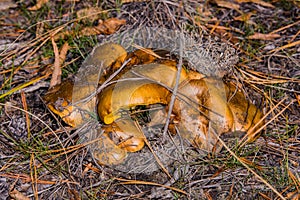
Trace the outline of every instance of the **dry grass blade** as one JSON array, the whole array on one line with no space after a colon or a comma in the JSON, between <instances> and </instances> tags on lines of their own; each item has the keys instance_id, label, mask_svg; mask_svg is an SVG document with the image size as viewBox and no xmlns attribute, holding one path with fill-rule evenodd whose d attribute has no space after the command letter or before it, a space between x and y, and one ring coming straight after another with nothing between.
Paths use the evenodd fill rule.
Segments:
<instances>
[{"instance_id":1,"label":"dry grass blade","mask_svg":"<svg viewBox=\"0 0 300 200\"><path fill-rule=\"evenodd\" d=\"M300 83L300 81L299 79L281 76L270 74L266 75L266 74L262 72L258 72L253 70L247 69L236 68L240 73L243 77L243 81L250 83L261 84L261 85L270 84L285 83L289 82ZM243 67L246 67L244 64Z\"/></svg>"},{"instance_id":2,"label":"dry grass blade","mask_svg":"<svg viewBox=\"0 0 300 200\"><path fill-rule=\"evenodd\" d=\"M260 132L269 124L273 121L287 109L291 105L295 102L293 101L292 101L286 106L278 113L267 122L264 125L254 132L254 134L253 132L258 125L260 123L265 120L268 115L270 114L280 105L287 99L285 98L283 98L280 102L271 109L269 110L267 114L265 114L263 118L254 126L248 131L248 132L239 142L239 147L243 147L248 141L251 141L252 137L252 135L256 135ZM250 136L248 133L252 133Z\"/></svg>"},{"instance_id":3,"label":"dry grass blade","mask_svg":"<svg viewBox=\"0 0 300 200\"><path fill-rule=\"evenodd\" d=\"M293 26L294 26L300 23L300 19L299 21L297 21L293 23L282 27L275 30L271 32L271 34L279 32L287 29L292 27Z\"/></svg>"},{"instance_id":4,"label":"dry grass blade","mask_svg":"<svg viewBox=\"0 0 300 200\"><path fill-rule=\"evenodd\" d=\"M210 29L210 34L213 34L215 30L215 29L220 28L218 29L222 28L224 30L223 28L219 26L220 21L218 21L214 24L216 25L213 25L211 31Z\"/></svg>"},{"instance_id":5,"label":"dry grass blade","mask_svg":"<svg viewBox=\"0 0 300 200\"><path fill-rule=\"evenodd\" d=\"M48 75L45 75L34 79L19 86L15 87L12 89L1 95L0 94L0 99L1 99L18 91L24 88L37 82L48 77Z\"/></svg>"},{"instance_id":6,"label":"dry grass blade","mask_svg":"<svg viewBox=\"0 0 300 200\"><path fill-rule=\"evenodd\" d=\"M266 200L273 200L267 196L267 195L260 192L259 194Z\"/></svg>"},{"instance_id":7,"label":"dry grass blade","mask_svg":"<svg viewBox=\"0 0 300 200\"><path fill-rule=\"evenodd\" d=\"M28 135L28 139L29 138L31 137L30 130L30 119L28 113L25 113L26 123ZM25 94L22 90L21 94L21 98L24 110L27 111L28 111L27 103Z\"/></svg>"},{"instance_id":8,"label":"dry grass blade","mask_svg":"<svg viewBox=\"0 0 300 200\"><path fill-rule=\"evenodd\" d=\"M300 44L300 40L293 42L288 44L274 49L269 51L268 54L270 54L274 52L275 52L289 48L296 46Z\"/></svg>"},{"instance_id":9,"label":"dry grass blade","mask_svg":"<svg viewBox=\"0 0 300 200\"><path fill-rule=\"evenodd\" d=\"M183 38L183 35L181 31L180 45L179 48L179 61L177 67L176 81L174 87L173 89L172 87L172 94L171 99L168 106L168 111L166 121L164 127L163 134L163 138L166 139L166 135L168 130L169 125L172 112L176 98L179 85L179 82L182 69L183 61L183 50L184 42L182 38Z\"/></svg>"},{"instance_id":10,"label":"dry grass blade","mask_svg":"<svg viewBox=\"0 0 300 200\"><path fill-rule=\"evenodd\" d=\"M290 178L291 178L294 183L294 184L296 187L297 191L300 191L300 183L299 174L298 177L295 176L293 172L289 169L288 170L288 174Z\"/></svg>"},{"instance_id":11,"label":"dry grass blade","mask_svg":"<svg viewBox=\"0 0 300 200\"><path fill-rule=\"evenodd\" d=\"M235 154L225 143L216 133L215 135L221 143L230 154L236 159L248 170L256 177L261 181L275 193L283 200L285 200L284 196L279 192L269 183L263 178L260 176L244 162L243 159L242 159Z\"/></svg>"},{"instance_id":12,"label":"dry grass blade","mask_svg":"<svg viewBox=\"0 0 300 200\"><path fill-rule=\"evenodd\" d=\"M169 178L172 179L172 177L169 173L168 171L164 166L160 160L157 156L148 140L147 139L145 135L143 135L144 139L144 141L150 150L154 157L156 161L164 172L165 173L166 173ZM138 122L135 122L135 124L138 128L140 131L140 132L144 134L142 130L141 129L140 124L139 126Z\"/></svg>"},{"instance_id":13,"label":"dry grass blade","mask_svg":"<svg viewBox=\"0 0 300 200\"><path fill-rule=\"evenodd\" d=\"M169 186L156 183L152 182L145 181L133 180L129 180L121 178L115 178L115 180L121 181L123 182L118 184L138 184L151 185L161 187L167 188L185 195L188 195L185 191L181 190L180 189Z\"/></svg>"},{"instance_id":14,"label":"dry grass blade","mask_svg":"<svg viewBox=\"0 0 300 200\"><path fill-rule=\"evenodd\" d=\"M35 182L39 184L48 184L52 185L57 184L57 181L40 180L40 179L35 180L33 179L29 176L25 174L0 174L1 177L4 177L16 179L20 179L24 182L26 183L30 183ZM62 183L67 183L78 184L78 183L70 181L71 180L58 180Z\"/></svg>"},{"instance_id":15,"label":"dry grass blade","mask_svg":"<svg viewBox=\"0 0 300 200\"><path fill-rule=\"evenodd\" d=\"M38 199L38 185L37 180L38 180L35 159L35 157L33 153L31 153L30 162L30 177L32 181L31 183L34 194L35 199Z\"/></svg>"},{"instance_id":16,"label":"dry grass blade","mask_svg":"<svg viewBox=\"0 0 300 200\"><path fill-rule=\"evenodd\" d=\"M29 49L33 46L38 44L38 42L40 42L42 43L38 46L26 56L25 60L14 70L13 75L17 74L17 73L28 60L42 47L43 47L50 38L49 34L50 35L54 35L62 29L65 28L62 26L50 31L41 37L38 37L35 42L32 42L32 41L28 44L24 46L22 50L18 49L15 51L13 51L8 55L1 59L0 60L1 61L2 61L8 57L10 57L21 54ZM9 81L9 79L5 80L7 81L4 81L0 88L1 90ZM3 96L0 96L0 100L1 98Z\"/></svg>"},{"instance_id":17,"label":"dry grass blade","mask_svg":"<svg viewBox=\"0 0 300 200\"><path fill-rule=\"evenodd\" d=\"M43 167L41 166L44 165L49 162L64 155L67 156L68 153L75 152L75 151L84 147L85 147L85 144L77 144L79 145L72 146L65 148L64 148L53 150L46 151L45 154L47 154L60 152L62 152L57 154L53 156L52 156L48 159L43 161L42 163L37 166L37 168Z\"/></svg>"}]
</instances>

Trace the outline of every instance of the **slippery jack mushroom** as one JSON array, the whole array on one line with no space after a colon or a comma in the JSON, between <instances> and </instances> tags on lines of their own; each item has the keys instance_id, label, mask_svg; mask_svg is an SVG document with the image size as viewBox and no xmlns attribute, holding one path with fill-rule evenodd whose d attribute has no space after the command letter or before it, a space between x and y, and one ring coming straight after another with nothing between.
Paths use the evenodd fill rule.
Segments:
<instances>
[{"instance_id":1,"label":"slippery jack mushroom","mask_svg":"<svg viewBox=\"0 0 300 200\"><path fill-rule=\"evenodd\" d=\"M262 114L258 108L247 100L244 95L230 84L226 84L221 80L209 78L205 78L197 80L190 80L181 85L178 90L178 97L175 102L173 110L173 120L175 123L171 125L170 130L174 132L176 126L180 134L185 138L191 142L194 146L199 148L208 152L213 152L217 153L221 150L222 146L219 142L218 137L224 134L235 131L248 132L248 142L253 141L255 131L249 132L254 126L260 127L262 123L258 124L260 119L262 118Z\"/></svg>"},{"instance_id":2,"label":"slippery jack mushroom","mask_svg":"<svg viewBox=\"0 0 300 200\"><path fill-rule=\"evenodd\" d=\"M114 83L108 85L98 96L82 105L81 109L89 109L94 105L97 97L97 111L100 118L106 124L102 127L104 132L99 138L97 146L93 151L93 155L101 164L112 165L119 164L123 162L127 156L127 152L135 152L140 150L144 147L145 139L143 133L131 119L123 119L121 113L127 111L133 107L143 105L161 104L168 106L176 78L177 72L176 62L169 60L160 60L152 55L143 53L139 50L128 55L120 46L113 44L98 46L83 64L84 66L95 65L103 67L104 74L100 77L100 84L104 82L109 75L120 67L125 60L132 56L132 60L119 75L113 79ZM204 78L204 75L191 70L187 71L183 69L180 76L178 95L173 110L173 120L174 124L169 125L175 135L175 125L182 136L188 141L196 147L209 151L219 152L222 146L218 142L216 135L226 134L227 132L240 130L246 132L260 121L262 114L258 108L249 102L241 92L235 90L230 84L226 84L219 80L211 78ZM50 110L57 114L68 124L74 127L78 127L83 123L86 116L73 107L72 103L72 82L67 81L56 87L44 97ZM248 133L249 141L253 141L257 136L253 136L254 131ZM82 93L86 93L84 87L81 89ZM149 64L143 64L144 61ZM256 127L259 128L261 124Z\"/></svg>"},{"instance_id":3,"label":"slippery jack mushroom","mask_svg":"<svg viewBox=\"0 0 300 200\"><path fill-rule=\"evenodd\" d=\"M125 160L127 156L127 152L135 152L141 150L144 146L144 139L145 139L143 134L136 124L135 124L133 120L129 119L122 119L116 121L109 125L105 125L102 127L103 133L100 137L95 148L91 149L95 158L100 164L109 165L116 165L121 163Z\"/></svg>"},{"instance_id":4,"label":"slippery jack mushroom","mask_svg":"<svg viewBox=\"0 0 300 200\"><path fill-rule=\"evenodd\" d=\"M168 104L167 97L170 93L170 90L175 86L177 72L176 63L170 61L168 62L158 63L154 63L136 66L119 78L115 84L110 85L103 90L98 96L98 113L101 120L106 124L110 124L117 119L121 117L120 112L122 110L128 110L133 107L140 105L163 104L165 105ZM187 74L183 69L180 75L179 83L187 79Z\"/></svg>"}]
</instances>

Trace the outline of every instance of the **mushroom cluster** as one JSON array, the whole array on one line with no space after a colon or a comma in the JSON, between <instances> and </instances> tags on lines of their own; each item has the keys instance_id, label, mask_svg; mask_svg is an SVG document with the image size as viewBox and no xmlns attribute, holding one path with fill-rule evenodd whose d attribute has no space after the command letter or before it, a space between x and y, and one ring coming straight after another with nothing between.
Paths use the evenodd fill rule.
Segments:
<instances>
[{"instance_id":1,"label":"mushroom cluster","mask_svg":"<svg viewBox=\"0 0 300 200\"><path fill-rule=\"evenodd\" d=\"M158 104L163 107L165 112L155 112L151 123L164 123L168 119L169 130L173 135L178 134L193 146L209 152L219 152L223 146L219 141L219 136L232 132L247 132L247 141L252 143L258 136L257 131L262 125L262 113L255 105L248 101L243 93L235 86L215 77L208 77L189 68L184 61L182 67L178 67L178 61L167 52L163 50L147 49L142 48L129 53L120 45L113 43L108 43L96 47L83 64L84 68L94 67L95 71L85 76L85 80L78 84L73 80L68 80L50 89L44 97L45 102L50 110L61 117L64 122L74 127L79 127L91 117L91 113L96 112L101 122L102 133L97 142L99 151L94 151L93 155L100 164L115 165L122 163L126 158L129 152L137 152L144 148L147 139L140 126L134 114L142 107L146 109Z\"/></svg>"}]
</instances>

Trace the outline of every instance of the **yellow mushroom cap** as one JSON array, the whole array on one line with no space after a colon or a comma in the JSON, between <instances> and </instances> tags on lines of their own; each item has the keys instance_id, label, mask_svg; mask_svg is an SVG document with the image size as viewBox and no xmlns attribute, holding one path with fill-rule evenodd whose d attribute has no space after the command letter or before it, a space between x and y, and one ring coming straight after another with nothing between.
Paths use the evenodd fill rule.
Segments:
<instances>
[{"instance_id":1,"label":"yellow mushroom cap","mask_svg":"<svg viewBox=\"0 0 300 200\"><path fill-rule=\"evenodd\" d=\"M107 69L105 69L118 59L119 60L124 61L127 55L127 53L125 49L120 45L113 43L105 43L107 44L103 44L93 49L92 53L90 54L84 62L83 64L84 66L93 65L100 66L104 67L104 71L107 71Z\"/></svg>"},{"instance_id":2,"label":"yellow mushroom cap","mask_svg":"<svg viewBox=\"0 0 300 200\"><path fill-rule=\"evenodd\" d=\"M103 133L99 138L97 142L93 147L93 156L95 157L99 164L108 165L116 165L122 163L126 159L127 155L127 151L116 145L110 138L108 134L109 133Z\"/></svg>"},{"instance_id":3,"label":"yellow mushroom cap","mask_svg":"<svg viewBox=\"0 0 300 200\"><path fill-rule=\"evenodd\" d=\"M228 105L232 112L234 119L234 123L233 130L236 131L244 131L248 133L249 141L250 142L254 140L257 136L253 135L253 133L262 126L264 122L259 122L263 116L263 115L259 108L258 108L248 100L247 100L245 96L241 91L231 84L229 84L227 90L228 101ZM255 126L257 127L253 130L251 128Z\"/></svg>"},{"instance_id":4,"label":"yellow mushroom cap","mask_svg":"<svg viewBox=\"0 0 300 200\"><path fill-rule=\"evenodd\" d=\"M128 110L133 107L140 105L163 104L167 104L167 98L169 91L165 88L157 84L147 80L143 80L135 81L125 80L127 81L121 81L116 84L106 87L98 96L98 113L100 118L104 123L109 124L121 116L118 114L120 110Z\"/></svg>"},{"instance_id":5,"label":"yellow mushroom cap","mask_svg":"<svg viewBox=\"0 0 300 200\"><path fill-rule=\"evenodd\" d=\"M174 87L176 82L177 72L176 62L166 62L162 63L153 63L141 65L134 67L128 72L121 77L121 79L125 79L131 77L145 77L158 83L166 86L170 88ZM187 73L186 73L185 69L182 69L180 74L179 83L179 84L184 81L187 77Z\"/></svg>"},{"instance_id":6,"label":"yellow mushroom cap","mask_svg":"<svg viewBox=\"0 0 300 200\"><path fill-rule=\"evenodd\" d=\"M108 132L110 136L116 145L121 148L126 150L128 152L135 152L141 150L144 146L144 135L141 129L138 127L139 125L129 118L123 119L125 118L122 118L109 125L104 126L103 129L107 134Z\"/></svg>"},{"instance_id":7,"label":"yellow mushroom cap","mask_svg":"<svg viewBox=\"0 0 300 200\"><path fill-rule=\"evenodd\" d=\"M77 127L83 124L86 120L91 118L90 113L93 113L95 108L96 103L96 98L93 98L88 101L77 103L79 102L92 94L96 89L98 81L98 73L91 72L78 75L82 79L77 82L72 81L74 80L69 79L63 82L62 83L51 88L43 98L47 105L50 110L61 117L66 123L73 127ZM118 60L118 61L123 62L127 55L127 53L123 47L117 44L111 43L106 43L95 48L91 54L84 62L81 67L88 70L90 66L101 66L103 74L101 76L105 75L105 72L107 72L111 64ZM85 83L84 80L90 83L89 84Z\"/></svg>"}]
</instances>

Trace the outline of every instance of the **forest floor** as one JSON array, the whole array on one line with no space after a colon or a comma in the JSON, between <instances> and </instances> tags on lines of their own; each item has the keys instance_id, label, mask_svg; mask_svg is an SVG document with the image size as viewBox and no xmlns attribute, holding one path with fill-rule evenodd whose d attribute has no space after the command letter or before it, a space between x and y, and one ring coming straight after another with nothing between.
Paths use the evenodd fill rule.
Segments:
<instances>
[{"instance_id":1,"label":"forest floor","mask_svg":"<svg viewBox=\"0 0 300 200\"><path fill-rule=\"evenodd\" d=\"M300 2L296 0L238 0L224 1L220 0L204 1L130 1L39 1L35 4L31 1L16 2L7 0L0 0L0 171L0 199L173 199L300 199L300 28ZM142 26L159 27L201 34L203 41L212 40L225 44L235 49L239 59L224 79L235 82L244 92L249 100L259 107L266 116L261 137L254 142L239 148L232 148L231 153L224 148L218 155L195 158L191 163L181 163L181 169L174 167L168 167L170 177L162 170L147 174L127 173L110 167L97 165L93 159L86 145L80 143L77 132L50 112L41 97L48 91L49 83L55 73L53 69L60 49L61 56L62 80L76 73L87 56L98 43L105 41L108 35Z\"/></svg>"}]
</instances>

